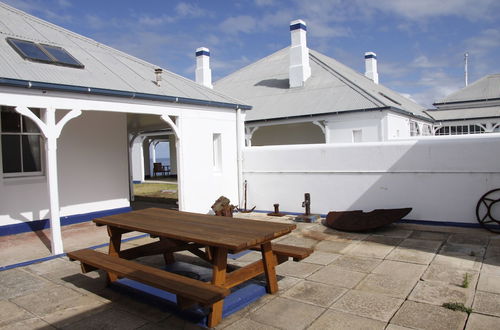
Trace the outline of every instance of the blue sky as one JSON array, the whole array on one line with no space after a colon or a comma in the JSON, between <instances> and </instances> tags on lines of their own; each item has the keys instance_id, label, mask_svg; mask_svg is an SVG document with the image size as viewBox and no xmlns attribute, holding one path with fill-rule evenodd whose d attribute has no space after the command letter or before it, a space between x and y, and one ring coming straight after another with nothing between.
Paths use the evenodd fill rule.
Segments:
<instances>
[{"instance_id":1,"label":"blue sky","mask_svg":"<svg viewBox=\"0 0 500 330\"><path fill-rule=\"evenodd\" d=\"M365 51L375 51L378 57L380 83L411 97L422 105L427 106L464 86L464 52L469 52L469 83L487 74L500 73L500 0L494 0L319 0L297 1L293 0L191 1L145 0L141 1L115 0L7 0L6 3L46 20L136 56L194 80L194 51L199 46L210 47L212 72L215 80L289 45L290 39L288 24L292 19L303 18L308 26L308 46L338 60L360 72L364 72L363 55Z\"/></svg>"}]
</instances>

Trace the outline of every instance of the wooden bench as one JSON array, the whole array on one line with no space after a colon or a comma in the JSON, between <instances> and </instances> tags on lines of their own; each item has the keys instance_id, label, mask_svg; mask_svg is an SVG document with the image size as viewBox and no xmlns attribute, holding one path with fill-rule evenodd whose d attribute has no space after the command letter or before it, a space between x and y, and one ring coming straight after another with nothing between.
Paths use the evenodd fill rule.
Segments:
<instances>
[{"instance_id":1,"label":"wooden bench","mask_svg":"<svg viewBox=\"0 0 500 330\"><path fill-rule=\"evenodd\" d=\"M101 269L105 271L114 273L119 277L125 277L177 295L183 298L193 301L198 302L203 305L210 305L223 299L230 294L230 290L223 288L204 282L196 280L156 268L134 262L89 249L85 249L66 253L71 260L80 260L82 268L84 273L97 269Z\"/></svg>"},{"instance_id":2,"label":"wooden bench","mask_svg":"<svg viewBox=\"0 0 500 330\"><path fill-rule=\"evenodd\" d=\"M313 249L282 244L276 243L272 243L272 249L274 253L277 257L279 264L285 262L291 257L294 261L299 261L304 259L311 255L314 251ZM252 248L254 250L260 251L260 245Z\"/></svg>"}]
</instances>

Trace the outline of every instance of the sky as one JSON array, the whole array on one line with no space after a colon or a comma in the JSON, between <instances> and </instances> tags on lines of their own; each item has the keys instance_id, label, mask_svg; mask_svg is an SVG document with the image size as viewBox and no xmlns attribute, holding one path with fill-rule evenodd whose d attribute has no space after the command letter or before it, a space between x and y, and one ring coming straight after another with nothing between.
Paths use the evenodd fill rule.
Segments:
<instances>
[{"instance_id":1,"label":"sky","mask_svg":"<svg viewBox=\"0 0 500 330\"><path fill-rule=\"evenodd\" d=\"M488 74L500 73L500 0L273 0L222 0L188 1L153 0L134 1L130 0L3 0L9 5L140 58L190 79L194 79L195 59L194 55L196 48L204 46L210 49L213 80L219 79L290 44L289 22L301 18L308 24L308 47L332 57L364 74L364 52L371 51L377 53L380 83L430 108L433 103L464 87L464 52L469 54L469 84Z\"/></svg>"}]
</instances>

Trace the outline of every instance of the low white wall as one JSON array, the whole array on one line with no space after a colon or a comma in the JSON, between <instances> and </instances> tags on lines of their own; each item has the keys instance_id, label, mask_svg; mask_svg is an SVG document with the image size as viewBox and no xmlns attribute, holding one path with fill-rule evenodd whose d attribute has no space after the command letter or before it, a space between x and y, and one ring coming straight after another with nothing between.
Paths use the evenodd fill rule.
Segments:
<instances>
[{"instance_id":1,"label":"low white wall","mask_svg":"<svg viewBox=\"0 0 500 330\"><path fill-rule=\"evenodd\" d=\"M489 190L500 187L500 134L483 135L451 137L427 137L413 140L376 143L297 145L291 146L255 147L244 148L244 178L248 180L248 206L255 206L259 210L272 210L274 203L279 203L282 211L303 212L301 205L306 192L311 194L311 210L315 213L326 213L333 211L361 209L367 211L377 208L413 207L406 219L475 223L475 209L478 199Z\"/></svg>"},{"instance_id":2,"label":"low white wall","mask_svg":"<svg viewBox=\"0 0 500 330\"><path fill-rule=\"evenodd\" d=\"M128 199L129 194L127 148L126 114L84 111L82 115L72 120L66 124L58 141L58 169L61 216L73 215L125 207L130 205ZM34 220L47 219L49 215L49 206L46 176L19 178L4 178L0 174L0 226Z\"/></svg>"}]
</instances>

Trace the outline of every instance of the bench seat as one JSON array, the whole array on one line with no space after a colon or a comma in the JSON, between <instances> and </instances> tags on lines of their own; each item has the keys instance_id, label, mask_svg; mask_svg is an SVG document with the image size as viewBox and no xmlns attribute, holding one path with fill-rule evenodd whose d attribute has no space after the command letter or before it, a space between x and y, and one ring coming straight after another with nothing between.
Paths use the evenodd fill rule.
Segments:
<instances>
[{"instance_id":1,"label":"bench seat","mask_svg":"<svg viewBox=\"0 0 500 330\"><path fill-rule=\"evenodd\" d=\"M114 273L119 277L125 277L177 295L183 298L198 302L204 305L210 305L223 299L230 294L230 290L223 288L204 282L193 279L135 262L92 250L93 249L84 249L66 253L71 260L79 260L82 265L82 271L87 272L96 269L101 269L105 271Z\"/></svg>"},{"instance_id":2,"label":"bench seat","mask_svg":"<svg viewBox=\"0 0 500 330\"><path fill-rule=\"evenodd\" d=\"M295 261L299 261L306 258L313 253L313 249L295 246L276 243L272 243L272 249L275 255L277 255L279 261L283 262L287 260L291 257ZM254 250L260 251L260 245L252 248Z\"/></svg>"}]
</instances>

